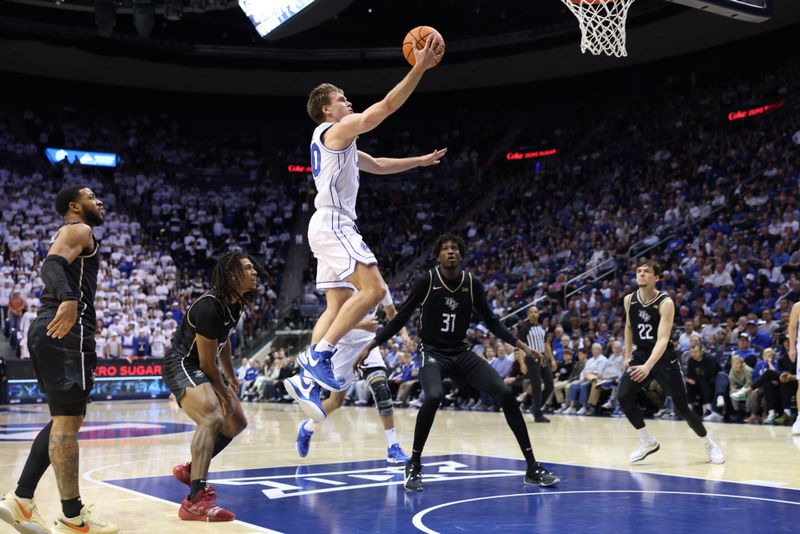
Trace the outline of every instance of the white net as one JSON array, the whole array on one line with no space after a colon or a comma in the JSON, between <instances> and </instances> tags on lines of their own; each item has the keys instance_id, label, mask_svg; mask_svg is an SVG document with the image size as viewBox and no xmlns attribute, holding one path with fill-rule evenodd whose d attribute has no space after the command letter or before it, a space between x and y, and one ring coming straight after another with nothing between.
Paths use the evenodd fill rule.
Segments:
<instances>
[{"instance_id":1,"label":"white net","mask_svg":"<svg viewBox=\"0 0 800 534\"><path fill-rule=\"evenodd\" d=\"M570 10L578 20L582 36L581 43L581 49L583 53L589 52L595 55L605 54L611 56L622 57L627 56L625 27L628 11L634 0L561 0Z\"/></svg>"}]
</instances>

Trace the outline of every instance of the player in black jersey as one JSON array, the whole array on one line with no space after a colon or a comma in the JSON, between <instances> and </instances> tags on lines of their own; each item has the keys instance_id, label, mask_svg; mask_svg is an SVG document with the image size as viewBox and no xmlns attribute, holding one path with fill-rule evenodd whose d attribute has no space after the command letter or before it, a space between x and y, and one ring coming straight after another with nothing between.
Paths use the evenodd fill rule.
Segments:
<instances>
[{"instance_id":1,"label":"player in black jersey","mask_svg":"<svg viewBox=\"0 0 800 534\"><path fill-rule=\"evenodd\" d=\"M696 434L704 440L710 463L723 463L725 458L718 446L710 439L699 415L689 407L685 383L678 356L671 342L671 337L675 308L673 302L667 293L656 289L660 269L656 261L640 260L636 271L637 291L624 297L624 306L626 315L624 371L618 387L618 400L625 414L639 434L639 444L630 456L630 462L639 461L660 449L658 441L647 431L643 417L635 399L637 392L654 379L663 387L672 399L676 411L689 425Z\"/></svg>"},{"instance_id":2,"label":"player in black jersey","mask_svg":"<svg viewBox=\"0 0 800 534\"><path fill-rule=\"evenodd\" d=\"M48 253L41 267L41 277L44 283L40 309L28 332L28 344L33 368L40 388L46 397L52 419L35 438L15 491L7 493L0 502L0 517L22 532L50 532L117 533L117 526L100 520L81 501L79 489L79 455L78 434L86 412L87 401L91 393L96 365L95 338L96 321L94 304L100 260L97 242L93 235L93 228L103 224L105 216L103 204L87 186L70 186L57 193L55 211L63 217L63 224L51 239ZM55 473L63 511L51 530L47 530L33 503L34 490L51 462Z\"/></svg>"},{"instance_id":3,"label":"player in black jersey","mask_svg":"<svg viewBox=\"0 0 800 534\"><path fill-rule=\"evenodd\" d=\"M487 362L469 350L465 339L474 309L493 333L504 341L522 350L539 365L543 360L543 356L515 337L504 327L489 308L482 282L470 273L460 269L465 247L463 240L456 235L444 234L437 238L432 251L439 265L417 279L409 296L397 314L362 352L355 365L357 370L373 348L385 342L400 331L418 306L422 308L419 331L421 339L420 352L420 380L425 398L417 417L412 455L405 468L405 489L418 492L423 489L421 474L421 454L443 395L442 382L443 375L450 375L461 387L472 386L491 395L502 408L507 421L518 442L528 465L524 480L525 484L544 486L556 486L560 480L535 460L526 426L511 389ZM526 370L524 359L517 357L522 370Z\"/></svg>"},{"instance_id":4,"label":"player in black jersey","mask_svg":"<svg viewBox=\"0 0 800 534\"><path fill-rule=\"evenodd\" d=\"M216 505L216 492L206 481L211 459L222 451L246 427L247 422L237 395L238 383L232 364L230 335L240 319L243 308L255 294L259 267L250 256L240 253L227 253L220 258L213 270L212 289L198 297L187 311L174 335L171 347L164 357L162 372L164 382L173 393L179 405L189 417L197 423L197 429L191 444L191 460L172 469L174 477L190 487L190 493L184 499L179 510L179 518L186 520L212 521L232 521L235 517L233 513Z\"/></svg>"}]
</instances>

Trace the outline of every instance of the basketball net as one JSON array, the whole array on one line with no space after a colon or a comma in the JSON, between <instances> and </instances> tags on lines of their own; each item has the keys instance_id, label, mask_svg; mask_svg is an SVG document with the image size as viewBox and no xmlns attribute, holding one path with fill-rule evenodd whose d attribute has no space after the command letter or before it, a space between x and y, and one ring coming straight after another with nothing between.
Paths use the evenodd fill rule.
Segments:
<instances>
[{"instance_id":1,"label":"basketball net","mask_svg":"<svg viewBox=\"0 0 800 534\"><path fill-rule=\"evenodd\" d=\"M623 57L627 56L625 27L628 11L634 0L561 0L577 18L582 35L581 44L581 49L583 53L589 52L595 55L605 54L610 56Z\"/></svg>"}]
</instances>

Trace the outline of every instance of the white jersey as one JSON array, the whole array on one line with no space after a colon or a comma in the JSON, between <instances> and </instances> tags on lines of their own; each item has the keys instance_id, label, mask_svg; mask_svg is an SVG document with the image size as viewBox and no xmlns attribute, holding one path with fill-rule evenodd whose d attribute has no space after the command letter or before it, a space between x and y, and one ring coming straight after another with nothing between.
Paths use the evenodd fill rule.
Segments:
<instances>
[{"instance_id":1,"label":"white jersey","mask_svg":"<svg viewBox=\"0 0 800 534\"><path fill-rule=\"evenodd\" d=\"M335 208L341 210L352 220L356 220L356 200L359 187L359 181L358 154L355 140L344 150L335 151L325 147L321 138L323 133L335 123L327 122L319 125L313 132L311 146L311 165L317 191L314 203L316 209L325 208Z\"/></svg>"},{"instance_id":2,"label":"white jersey","mask_svg":"<svg viewBox=\"0 0 800 534\"><path fill-rule=\"evenodd\" d=\"M375 337L376 333L354 328L347 333L338 343L350 345L353 344L365 345ZM379 306L385 307L393 304L391 293L387 290L385 295ZM377 308L373 308L361 321L369 321L377 317Z\"/></svg>"}]
</instances>

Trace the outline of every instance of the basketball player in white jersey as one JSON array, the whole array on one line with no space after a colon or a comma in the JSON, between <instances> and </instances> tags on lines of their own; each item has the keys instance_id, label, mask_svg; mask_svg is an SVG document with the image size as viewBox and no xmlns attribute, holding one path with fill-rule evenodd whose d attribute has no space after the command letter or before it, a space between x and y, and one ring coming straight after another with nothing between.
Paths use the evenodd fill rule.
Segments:
<instances>
[{"instance_id":1,"label":"basketball player in white jersey","mask_svg":"<svg viewBox=\"0 0 800 534\"><path fill-rule=\"evenodd\" d=\"M797 368L796 373L800 377L800 359L798 359L798 353L800 353L800 302L796 302L791 309L788 328L789 346L789 351L788 355L791 361L796 363ZM800 435L800 381L799 379L796 400L798 408L798 416L792 427L792 435Z\"/></svg>"},{"instance_id":2,"label":"basketball player in white jersey","mask_svg":"<svg viewBox=\"0 0 800 534\"><path fill-rule=\"evenodd\" d=\"M300 355L298 362L319 385L331 391L340 389L333 372L331 360L336 345L344 335L359 323L370 309L377 307L387 292L387 287L377 267L377 260L357 230L355 208L360 179L359 170L374 174L393 174L414 168L438 164L446 149L438 150L423 156L404 158L376 158L356 149L357 136L370 131L403 105L420 81L424 72L435 65L443 52L443 41L438 33L427 39L424 48L414 50L416 63L402 81L389 92L384 99L374 104L361 113L355 113L342 90L330 84L321 84L310 93L307 105L308 114L318 125L312 136L311 149L312 171L318 193L315 198L316 211L310 220L308 234L310 247L317 261L317 287L326 291L327 308L315 325L310 348Z\"/></svg>"},{"instance_id":3,"label":"basketball player in white jersey","mask_svg":"<svg viewBox=\"0 0 800 534\"><path fill-rule=\"evenodd\" d=\"M345 397L345 390L361 376L366 380L372 392L376 407L383 424L388 444L387 455L387 462L395 464L406 463L409 458L403 451L397 441L393 413L393 403L387 380L386 366L378 348L373 348L357 374L354 368L354 364L364 347L374 339L378 327L377 316L377 308L375 308L341 339L332 358L333 370L341 391L331 392L330 397L320 403L319 387L304 371L284 381L284 386L289 394L298 401L303 410L309 418L302 421L298 428L296 443L298 454L302 457L307 456L312 436L318 425L342 405ZM380 304L389 320L393 319L397 312L392 300L391 294L387 291ZM402 334L404 339L408 341L408 336L404 328Z\"/></svg>"}]
</instances>

